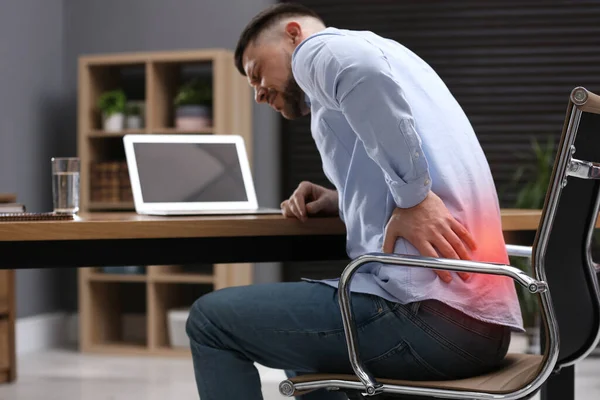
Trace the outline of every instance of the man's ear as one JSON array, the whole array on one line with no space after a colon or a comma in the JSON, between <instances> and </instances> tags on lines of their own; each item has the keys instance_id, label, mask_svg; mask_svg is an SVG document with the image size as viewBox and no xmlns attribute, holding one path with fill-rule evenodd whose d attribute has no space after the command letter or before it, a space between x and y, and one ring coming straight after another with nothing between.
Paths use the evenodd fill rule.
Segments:
<instances>
[{"instance_id":1,"label":"man's ear","mask_svg":"<svg viewBox=\"0 0 600 400\"><path fill-rule=\"evenodd\" d=\"M300 42L300 38L302 33L302 31L301 27L299 23L294 21L291 21L286 24L285 29L285 33L287 38L288 38L293 42L291 43L297 44Z\"/></svg>"}]
</instances>

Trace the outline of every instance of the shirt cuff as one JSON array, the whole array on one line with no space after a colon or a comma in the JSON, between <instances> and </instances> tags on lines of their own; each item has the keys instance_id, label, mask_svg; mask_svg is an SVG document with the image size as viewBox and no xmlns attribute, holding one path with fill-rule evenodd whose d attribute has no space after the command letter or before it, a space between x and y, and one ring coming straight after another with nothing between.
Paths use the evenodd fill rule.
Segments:
<instances>
[{"instance_id":1,"label":"shirt cuff","mask_svg":"<svg viewBox=\"0 0 600 400\"><path fill-rule=\"evenodd\" d=\"M422 202L427 196L431 188L431 179L427 174L426 176L410 183L398 182L392 182L388 181L388 185L392 194L395 203L398 208L410 208L415 206Z\"/></svg>"}]
</instances>

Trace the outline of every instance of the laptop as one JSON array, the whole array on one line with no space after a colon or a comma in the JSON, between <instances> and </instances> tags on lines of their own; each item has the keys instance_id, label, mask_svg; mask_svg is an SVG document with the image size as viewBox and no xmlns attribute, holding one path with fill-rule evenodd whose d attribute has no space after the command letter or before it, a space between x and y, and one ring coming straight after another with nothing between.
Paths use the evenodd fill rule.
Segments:
<instances>
[{"instance_id":1,"label":"laptop","mask_svg":"<svg viewBox=\"0 0 600 400\"><path fill-rule=\"evenodd\" d=\"M167 134L163 135L147 134L128 134L123 137L124 146L136 212L140 214L157 215L282 214L280 209L259 207L243 138L238 135L219 135Z\"/></svg>"}]
</instances>

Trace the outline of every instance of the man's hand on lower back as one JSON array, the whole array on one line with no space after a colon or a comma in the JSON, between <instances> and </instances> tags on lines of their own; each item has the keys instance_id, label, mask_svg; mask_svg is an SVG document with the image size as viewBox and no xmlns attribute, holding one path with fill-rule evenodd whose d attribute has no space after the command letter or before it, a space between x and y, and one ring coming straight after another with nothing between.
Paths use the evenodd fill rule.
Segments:
<instances>
[{"instance_id":1,"label":"man's hand on lower back","mask_svg":"<svg viewBox=\"0 0 600 400\"><path fill-rule=\"evenodd\" d=\"M469 233L449 212L440 198L430 191L428 197L419 204L411 208L404 209L396 208L386 226L383 249L384 253L393 253L397 238L402 237L407 240L424 256L466 260L470 259L468 248L476 250L476 243ZM446 282L450 282L452 278L449 271L435 270L439 277ZM463 280L467 280L471 274L465 273L458 273Z\"/></svg>"}]
</instances>

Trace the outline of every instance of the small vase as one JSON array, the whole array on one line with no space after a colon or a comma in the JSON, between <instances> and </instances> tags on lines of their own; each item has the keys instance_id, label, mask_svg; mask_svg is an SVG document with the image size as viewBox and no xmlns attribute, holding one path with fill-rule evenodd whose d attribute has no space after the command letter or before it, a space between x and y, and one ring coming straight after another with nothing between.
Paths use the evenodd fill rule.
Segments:
<instances>
[{"instance_id":1,"label":"small vase","mask_svg":"<svg viewBox=\"0 0 600 400\"><path fill-rule=\"evenodd\" d=\"M124 122L124 113L115 113L108 116L109 117L104 116L103 123L103 127L104 131L109 132L119 132L123 130Z\"/></svg>"},{"instance_id":2,"label":"small vase","mask_svg":"<svg viewBox=\"0 0 600 400\"><path fill-rule=\"evenodd\" d=\"M140 116L134 115L130 115L132 116L127 116L126 121L126 125L127 129L141 129L142 127L142 119Z\"/></svg>"},{"instance_id":3,"label":"small vase","mask_svg":"<svg viewBox=\"0 0 600 400\"><path fill-rule=\"evenodd\" d=\"M212 110L209 106L195 105L178 106L175 113L175 125L177 129L184 130L200 130L212 126Z\"/></svg>"}]
</instances>

